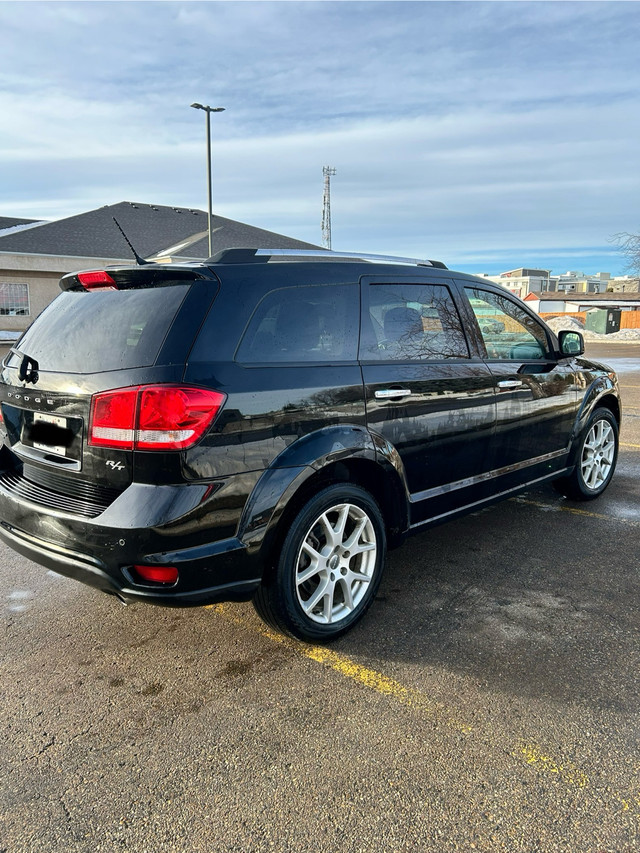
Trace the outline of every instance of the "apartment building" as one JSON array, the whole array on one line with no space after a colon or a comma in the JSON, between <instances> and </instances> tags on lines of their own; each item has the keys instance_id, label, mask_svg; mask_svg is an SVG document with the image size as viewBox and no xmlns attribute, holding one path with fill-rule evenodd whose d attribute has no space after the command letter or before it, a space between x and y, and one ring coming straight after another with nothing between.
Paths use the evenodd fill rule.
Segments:
<instances>
[{"instance_id":1,"label":"apartment building","mask_svg":"<svg viewBox=\"0 0 640 853\"><path fill-rule=\"evenodd\" d=\"M579 271L571 271L558 275L552 275L548 270L520 268L495 275L480 275L504 287L524 300L531 293L545 293L549 292L587 294L595 294L611 292L634 293L640 292L640 279L627 276L612 277L609 272L600 272L590 275Z\"/></svg>"}]
</instances>

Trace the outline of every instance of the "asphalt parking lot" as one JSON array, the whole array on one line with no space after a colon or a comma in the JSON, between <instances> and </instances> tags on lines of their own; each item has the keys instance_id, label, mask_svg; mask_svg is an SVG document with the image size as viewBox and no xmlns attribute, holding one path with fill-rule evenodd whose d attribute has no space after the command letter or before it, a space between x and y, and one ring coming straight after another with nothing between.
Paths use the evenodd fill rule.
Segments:
<instances>
[{"instance_id":1,"label":"asphalt parking lot","mask_svg":"<svg viewBox=\"0 0 640 853\"><path fill-rule=\"evenodd\" d=\"M114 599L50 573L0 546L1 643L0 648L0 852L29 851L315 851L495 851L623 853L640 850L640 722L638 708L640 661L640 346L588 345L587 353L619 368L624 414L618 471L607 494L591 504L563 501L549 485L410 539L401 550L392 553L375 606L354 631L327 649L290 641L268 631L247 604L182 611L139 606L125 608Z\"/></svg>"}]
</instances>

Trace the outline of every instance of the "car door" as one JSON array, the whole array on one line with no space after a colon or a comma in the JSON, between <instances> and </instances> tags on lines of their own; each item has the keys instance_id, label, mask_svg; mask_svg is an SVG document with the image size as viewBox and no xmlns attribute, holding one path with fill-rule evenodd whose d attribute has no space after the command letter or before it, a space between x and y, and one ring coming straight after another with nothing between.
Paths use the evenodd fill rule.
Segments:
<instances>
[{"instance_id":1,"label":"car door","mask_svg":"<svg viewBox=\"0 0 640 853\"><path fill-rule=\"evenodd\" d=\"M502 290L466 285L465 290L486 354L486 364L495 378L497 419L491 452L492 471L516 474L515 480L524 482L563 466L576 416L578 402L577 379L569 358L560 358L554 351L552 340L543 324L518 301Z\"/></svg>"},{"instance_id":2,"label":"car door","mask_svg":"<svg viewBox=\"0 0 640 853\"><path fill-rule=\"evenodd\" d=\"M487 458L495 424L494 379L488 367L477 355L472 357L454 297L455 287L451 281L415 277L399 278L373 276L362 278L362 318L359 356L363 373L368 427L395 448L402 460L411 497L412 521L449 511L470 501L468 490L475 486L481 488L482 475L488 468Z\"/></svg>"}]
</instances>

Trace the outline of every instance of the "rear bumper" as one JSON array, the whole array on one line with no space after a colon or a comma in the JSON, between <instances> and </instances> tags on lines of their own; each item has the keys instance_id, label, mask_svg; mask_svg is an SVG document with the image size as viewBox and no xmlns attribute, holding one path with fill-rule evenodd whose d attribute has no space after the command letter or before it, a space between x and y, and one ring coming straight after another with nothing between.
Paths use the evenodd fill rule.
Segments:
<instances>
[{"instance_id":1,"label":"rear bumper","mask_svg":"<svg viewBox=\"0 0 640 853\"><path fill-rule=\"evenodd\" d=\"M164 588L133 584L123 571L123 581L111 574L104 563L87 555L67 549L39 539L0 521L0 539L19 554L57 573L116 596L126 602L144 601L164 606L179 607L197 606L226 601L240 601L250 599L260 583L261 577L239 580L231 580L211 586L185 588L185 576L199 575L204 579L206 572L197 560L174 559L170 564L179 569L181 587ZM219 580L225 559L229 562L227 576L232 577L238 572L239 566L246 558L246 549L236 540L237 546L219 555L212 548L204 559L216 562L216 556L222 559L214 566ZM229 542L216 544L228 548Z\"/></svg>"},{"instance_id":2,"label":"rear bumper","mask_svg":"<svg viewBox=\"0 0 640 853\"><path fill-rule=\"evenodd\" d=\"M0 477L0 539L18 553L53 571L116 596L127 602L140 601L175 607L195 606L223 601L249 599L261 583L262 567L256 549L249 549L235 534L242 506L230 512L225 498L227 482L218 484L211 496L209 487L200 485L162 486L132 485L102 513L94 518L83 518L43 507L17 496L3 487ZM140 582L131 568L135 565L174 566L179 574L177 583L170 586Z\"/></svg>"}]
</instances>

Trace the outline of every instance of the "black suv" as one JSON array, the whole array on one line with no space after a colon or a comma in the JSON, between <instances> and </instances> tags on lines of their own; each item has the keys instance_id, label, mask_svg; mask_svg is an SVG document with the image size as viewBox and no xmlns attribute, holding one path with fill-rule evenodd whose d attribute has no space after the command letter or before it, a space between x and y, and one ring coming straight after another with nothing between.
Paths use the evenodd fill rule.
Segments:
<instances>
[{"instance_id":1,"label":"black suv","mask_svg":"<svg viewBox=\"0 0 640 853\"><path fill-rule=\"evenodd\" d=\"M69 274L61 280L62 293L31 325L3 362L0 399L6 435L0 461L0 537L18 552L51 569L131 601L180 606L252 598L261 617L281 630L312 641L332 639L350 628L370 606L381 579L387 546L398 546L404 536L549 479L574 500L596 498L609 484L616 462L621 409L615 373L584 359L581 334L562 331L557 338L520 300L488 281L450 271L440 262L320 253L235 249L196 264L148 264Z\"/></svg>"}]
</instances>

